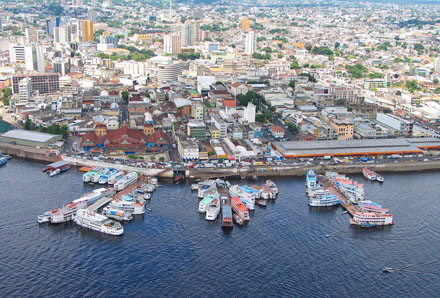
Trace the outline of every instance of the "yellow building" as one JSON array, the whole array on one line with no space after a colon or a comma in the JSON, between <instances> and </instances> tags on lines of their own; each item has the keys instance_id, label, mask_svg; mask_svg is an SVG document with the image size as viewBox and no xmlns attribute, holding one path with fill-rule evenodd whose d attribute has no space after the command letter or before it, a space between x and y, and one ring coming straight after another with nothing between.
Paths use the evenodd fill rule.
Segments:
<instances>
[{"instance_id":1,"label":"yellow building","mask_svg":"<svg viewBox=\"0 0 440 298\"><path fill-rule=\"evenodd\" d=\"M94 35L93 22L89 20L87 20L82 22L82 40L85 42L89 42L94 40Z\"/></svg>"},{"instance_id":2,"label":"yellow building","mask_svg":"<svg viewBox=\"0 0 440 298\"><path fill-rule=\"evenodd\" d=\"M213 139L219 139L220 137L220 130L213 126L209 126L209 128L212 140Z\"/></svg>"},{"instance_id":3,"label":"yellow building","mask_svg":"<svg viewBox=\"0 0 440 298\"><path fill-rule=\"evenodd\" d=\"M333 119L330 121L330 125L338 135L338 140L348 140L353 139L354 129L354 124L350 121L346 121L337 119Z\"/></svg>"},{"instance_id":4,"label":"yellow building","mask_svg":"<svg viewBox=\"0 0 440 298\"><path fill-rule=\"evenodd\" d=\"M240 22L240 28L242 31L246 31L250 29L250 22L248 18L243 18Z\"/></svg>"}]
</instances>

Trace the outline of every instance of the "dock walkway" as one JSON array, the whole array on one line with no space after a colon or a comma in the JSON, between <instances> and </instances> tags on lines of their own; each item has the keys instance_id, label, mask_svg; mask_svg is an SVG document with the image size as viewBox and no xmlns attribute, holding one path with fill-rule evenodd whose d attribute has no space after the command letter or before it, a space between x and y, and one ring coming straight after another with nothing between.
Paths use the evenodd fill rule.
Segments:
<instances>
[{"instance_id":1,"label":"dock walkway","mask_svg":"<svg viewBox=\"0 0 440 298\"><path fill-rule=\"evenodd\" d=\"M326 177L323 176L319 177L318 175L318 179L322 186L332 194L336 195L336 196L341 202L341 207L346 210L347 210L349 214L353 217L353 215L357 210L356 211L356 206L350 201L342 194L328 181Z\"/></svg>"},{"instance_id":2,"label":"dock walkway","mask_svg":"<svg viewBox=\"0 0 440 298\"><path fill-rule=\"evenodd\" d=\"M109 203L113 198L111 197L104 197L100 199L93 204L86 208L90 211L95 212L100 208Z\"/></svg>"}]
</instances>

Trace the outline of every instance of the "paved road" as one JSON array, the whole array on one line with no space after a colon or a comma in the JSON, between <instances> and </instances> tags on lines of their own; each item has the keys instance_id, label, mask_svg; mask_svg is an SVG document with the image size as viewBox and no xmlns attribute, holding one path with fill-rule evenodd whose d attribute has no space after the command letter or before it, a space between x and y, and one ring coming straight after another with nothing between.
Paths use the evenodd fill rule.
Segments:
<instances>
[{"instance_id":1,"label":"paved road","mask_svg":"<svg viewBox=\"0 0 440 298\"><path fill-rule=\"evenodd\" d=\"M120 111L119 117L119 121L121 125L125 120L128 124L129 117L128 116L128 105L124 103L120 103L119 106L119 113Z\"/></svg>"}]
</instances>

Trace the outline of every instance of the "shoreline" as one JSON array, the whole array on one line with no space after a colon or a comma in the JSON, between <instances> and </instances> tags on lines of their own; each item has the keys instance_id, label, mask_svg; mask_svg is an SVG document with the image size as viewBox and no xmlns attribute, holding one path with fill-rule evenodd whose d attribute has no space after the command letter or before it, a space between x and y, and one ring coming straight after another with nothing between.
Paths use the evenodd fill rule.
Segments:
<instances>
[{"instance_id":1,"label":"shoreline","mask_svg":"<svg viewBox=\"0 0 440 298\"><path fill-rule=\"evenodd\" d=\"M5 154L9 154L15 157L21 158L38 162L46 162L50 163L58 161L62 159L70 162L72 166L111 167L126 171L136 171L148 176L157 176L163 178L172 178L175 171L184 172L187 179L204 179L226 177L239 177L252 178L253 176L262 177L274 177L301 176L306 174L307 170L312 169L319 173L323 173L327 171L332 171L346 174L355 173L362 173L362 168L367 167L380 173L391 172L402 172L433 171L440 170L440 160L423 162L405 161L401 159L395 159L399 162L380 164L348 164L326 165L285 166L269 167L259 167L247 169L239 168L196 169L192 168L183 170L177 170L162 168L158 169L140 168L126 165L109 163L80 159L67 156L61 156L49 155L48 150L44 149L38 149L24 146L7 144L1 143L0 150Z\"/></svg>"}]
</instances>

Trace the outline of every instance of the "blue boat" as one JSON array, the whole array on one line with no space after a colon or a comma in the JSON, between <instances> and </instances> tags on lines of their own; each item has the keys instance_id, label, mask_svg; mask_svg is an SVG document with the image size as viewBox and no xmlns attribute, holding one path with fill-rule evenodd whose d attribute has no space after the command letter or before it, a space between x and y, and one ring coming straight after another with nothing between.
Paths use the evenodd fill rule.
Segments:
<instances>
[{"instance_id":1,"label":"blue boat","mask_svg":"<svg viewBox=\"0 0 440 298\"><path fill-rule=\"evenodd\" d=\"M0 166L3 165L5 165L7 162L7 158L5 156L1 156L0 159Z\"/></svg>"}]
</instances>

